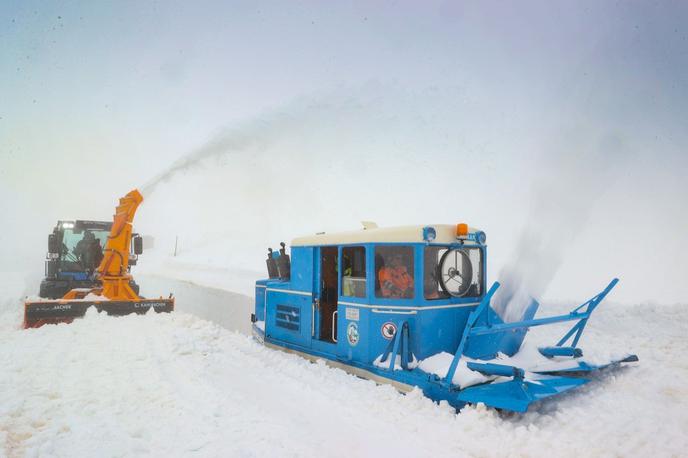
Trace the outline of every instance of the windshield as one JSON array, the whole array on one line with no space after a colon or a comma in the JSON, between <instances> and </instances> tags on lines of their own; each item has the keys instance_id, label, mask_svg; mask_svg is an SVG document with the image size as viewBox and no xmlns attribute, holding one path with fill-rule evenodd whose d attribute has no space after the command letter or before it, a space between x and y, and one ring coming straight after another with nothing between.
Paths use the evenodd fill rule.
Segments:
<instances>
[{"instance_id":1,"label":"windshield","mask_svg":"<svg viewBox=\"0 0 688 458\"><path fill-rule=\"evenodd\" d=\"M464 247L451 249L445 246L426 246L424 253L424 297L429 300L438 299L445 299L451 297L476 297L481 295L483 290L482 267L482 250L477 247Z\"/></svg>"},{"instance_id":2,"label":"windshield","mask_svg":"<svg viewBox=\"0 0 688 458\"><path fill-rule=\"evenodd\" d=\"M109 234L109 230L71 229L63 229L61 260L62 264L62 270L67 271L78 271L95 270L103 256L102 253Z\"/></svg>"}]
</instances>

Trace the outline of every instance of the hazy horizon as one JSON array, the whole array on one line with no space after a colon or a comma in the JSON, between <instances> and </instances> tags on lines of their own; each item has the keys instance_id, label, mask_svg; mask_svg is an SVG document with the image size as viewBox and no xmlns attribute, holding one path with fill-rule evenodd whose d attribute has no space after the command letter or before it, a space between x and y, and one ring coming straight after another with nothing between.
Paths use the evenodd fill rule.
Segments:
<instances>
[{"instance_id":1,"label":"hazy horizon","mask_svg":"<svg viewBox=\"0 0 688 458\"><path fill-rule=\"evenodd\" d=\"M5 224L0 237L0 269L42 271L47 234L59 218L110 219L116 199L132 188L144 186L177 163L181 171L159 184L139 212L138 226L162 242L179 233L192 242L232 233L245 221L260 229L222 246L228 253L242 249L241 261L261 266L265 248L308 232L357 228L362 218L383 225L467 222L488 232L490 280L498 280L504 266L534 264L534 288L550 299L585 299L617 275L622 280L611 300L622 302L688 303L687 193L688 29L688 5L679 2L662 4L595 2L464 2L363 2L346 5L305 1L288 7L279 2L170 2L163 5L123 2L118 4L10 2L0 7L0 205ZM200 166L183 168L186 156L200 157ZM289 189L278 187L279 170L286 170ZM545 252L526 264L525 255L537 249Z\"/></svg>"}]
</instances>

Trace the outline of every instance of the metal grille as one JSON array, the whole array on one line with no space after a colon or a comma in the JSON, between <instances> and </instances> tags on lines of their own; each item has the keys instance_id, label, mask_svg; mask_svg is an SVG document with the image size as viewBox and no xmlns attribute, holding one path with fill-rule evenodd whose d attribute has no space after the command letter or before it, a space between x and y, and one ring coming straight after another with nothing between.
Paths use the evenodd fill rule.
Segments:
<instances>
[{"instance_id":1,"label":"metal grille","mask_svg":"<svg viewBox=\"0 0 688 458\"><path fill-rule=\"evenodd\" d=\"M300 308L295 306L281 305L277 305L276 310L276 326L295 331L300 331Z\"/></svg>"}]
</instances>

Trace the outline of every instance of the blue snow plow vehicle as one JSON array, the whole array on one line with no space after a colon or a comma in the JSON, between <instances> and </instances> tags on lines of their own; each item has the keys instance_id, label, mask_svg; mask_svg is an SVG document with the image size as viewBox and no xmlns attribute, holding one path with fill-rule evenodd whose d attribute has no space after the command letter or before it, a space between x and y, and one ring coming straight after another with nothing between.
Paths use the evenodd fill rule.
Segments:
<instances>
[{"instance_id":1,"label":"blue snow plow vehicle","mask_svg":"<svg viewBox=\"0 0 688 458\"><path fill-rule=\"evenodd\" d=\"M382 383L389 383L405 393L417 387L432 400L447 402L458 409L467 404L483 403L497 409L525 412L532 403L570 390L589 382L588 373L639 359L635 355L627 354L586 360L578 345L590 315L617 283L616 278L602 291L567 314L542 318L534 317L539 304L533 300L517 322L506 322L491 306L499 282L486 289L486 234L464 224L379 228L373 223L364 223L364 230L333 234L322 233L293 240L289 256L283 242L278 253L269 250L267 265L269 278L256 282L255 313L251 315L254 336L267 346L299 354L312 360L322 359L353 374ZM542 346L533 346L523 340L530 327L568 322L572 325L559 338Z\"/></svg>"}]
</instances>

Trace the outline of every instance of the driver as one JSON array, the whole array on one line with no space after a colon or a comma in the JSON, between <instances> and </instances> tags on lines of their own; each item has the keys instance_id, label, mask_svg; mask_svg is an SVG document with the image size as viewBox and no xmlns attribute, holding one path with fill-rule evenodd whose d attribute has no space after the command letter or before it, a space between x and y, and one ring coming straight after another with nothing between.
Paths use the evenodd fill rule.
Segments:
<instances>
[{"instance_id":1,"label":"driver","mask_svg":"<svg viewBox=\"0 0 688 458\"><path fill-rule=\"evenodd\" d=\"M102 258L102 247L99 241L92 232L87 230L84 234L83 238L79 241L74 249L74 253L85 270L89 271L93 271Z\"/></svg>"},{"instance_id":2,"label":"driver","mask_svg":"<svg viewBox=\"0 0 688 458\"><path fill-rule=\"evenodd\" d=\"M381 268L379 272L379 280L383 297L398 298L408 298L413 297L413 290L414 284L413 277L409 274L405 265L403 265L401 254L396 254L391 257L389 265Z\"/></svg>"},{"instance_id":3,"label":"driver","mask_svg":"<svg viewBox=\"0 0 688 458\"><path fill-rule=\"evenodd\" d=\"M100 239L94 237L94 242L89 247L91 258L92 266L90 270L93 271L99 266L104 256L103 253L103 247L101 243Z\"/></svg>"}]
</instances>

